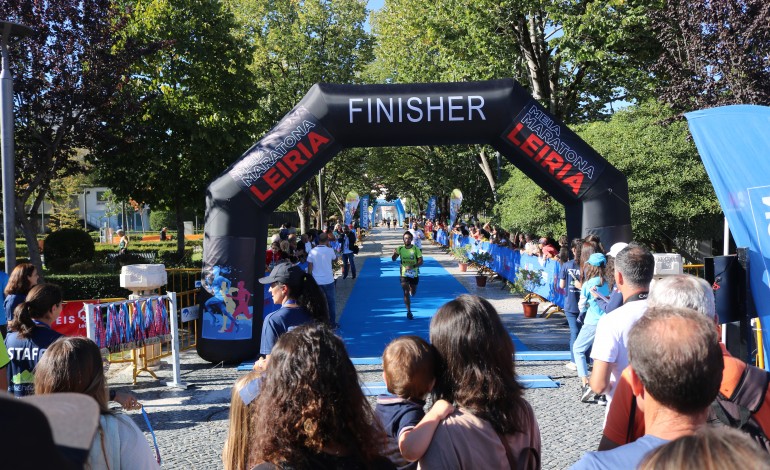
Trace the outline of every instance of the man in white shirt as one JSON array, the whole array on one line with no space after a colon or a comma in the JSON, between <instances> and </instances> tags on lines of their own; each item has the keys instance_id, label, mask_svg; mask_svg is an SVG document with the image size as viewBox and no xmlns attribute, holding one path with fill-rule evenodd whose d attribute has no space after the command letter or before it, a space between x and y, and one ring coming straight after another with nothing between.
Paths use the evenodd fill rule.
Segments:
<instances>
[{"instance_id":1,"label":"man in white shirt","mask_svg":"<svg viewBox=\"0 0 770 470\"><path fill-rule=\"evenodd\" d=\"M413 235L414 240L414 244L418 249L422 250L422 240L425 239L425 235L423 231L419 227L416 222L414 222L411 229L407 230Z\"/></svg>"},{"instance_id":2,"label":"man in white shirt","mask_svg":"<svg viewBox=\"0 0 770 470\"><path fill-rule=\"evenodd\" d=\"M337 327L336 320L335 282L333 268L333 263L337 256L336 252L329 245L329 236L325 233L321 233L319 237L319 245L313 248L310 252L307 259L308 263L308 274L311 274L319 286L326 296L329 312L330 323L333 329Z\"/></svg>"},{"instance_id":3,"label":"man in white shirt","mask_svg":"<svg viewBox=\"0 0 770 470\"><path fill-rule=\"evenodd\" d=\"M591 356L594 360L592 373L589 380L590 387L597 395L606 394L608 406L611 401L615 385L628 364L627 342L630 329L644 313L647 308L647 297L654 270L654 258L651 252L639 244L632 243L620 251L615 259L615 282L623 297L623 305L601 317L597 326Z\"/></svg>"}]
</instances>

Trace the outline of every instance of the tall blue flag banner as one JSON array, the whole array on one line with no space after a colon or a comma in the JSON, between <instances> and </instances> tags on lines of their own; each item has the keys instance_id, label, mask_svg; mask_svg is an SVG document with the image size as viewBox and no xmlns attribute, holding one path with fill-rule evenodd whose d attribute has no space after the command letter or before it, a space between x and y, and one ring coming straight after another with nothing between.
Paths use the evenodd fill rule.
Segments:
<instances>
[{"instance_id":1,"label":"tall blue flag banner","mask_svg":"<svg viewBox=\"0 0 770 470\"><path fill-rule=\"evenodd\" d=\"M451 194L450 199L450 216L449 227L453 226L458 215L463 198L462 192L458 189L454 189Z\"/></svg>"},{"instance_id":2,"label":"tall blue flag banner","mask_svg":"<svg viewBox=\"0 0 770 470\"><path fill-rule=\"evenodd\" d=\"M353 216L359 204L359 195L355 191L351 191L346 195L344 218L344 224L349 226L352 222Z\"/></svg>"},{"instance_id":3,"label":"tall blue flag banner","mask_svg":"<svg viewBox=\"0 0 770 470\"><path fill-rule=\"evenodd\" d=\"M361 197L360 202L360 226L366 229L370 227L369 197L368 195L367 195Z\"/></svg>"},{"instance_id":4,"label":"tall blue flag banner","mask_svg":"<svg viewBox=\"0 0 770 470\"><path fill-rule=\"evenodd\" d=\"M686 114L691 133L724 213L737 246L749 248L750 284L754 301L764 329L763 340L765 351L770 351L770 286L770 159L767 154L770 147L770 107L743 105L737 105L697 111Z\"/></svg>"},{"instance_id":5,"label":"tall blue flag banner","mask_svg":"<svg viewBox=\"0 0 770 470\"><path fill-rule=\"evenodd\" d=\"M432 221L436 218L437 200L436 196L431 196L428 201L426 212L426 217L427 219Z\"/></svg>"}]
</instances>

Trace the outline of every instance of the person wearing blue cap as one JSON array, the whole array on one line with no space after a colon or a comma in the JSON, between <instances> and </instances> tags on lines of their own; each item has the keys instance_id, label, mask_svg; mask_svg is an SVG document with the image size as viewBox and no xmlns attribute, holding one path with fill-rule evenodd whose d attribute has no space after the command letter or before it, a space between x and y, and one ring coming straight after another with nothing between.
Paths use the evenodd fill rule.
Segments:
<instances>
[{"instance_id":1,"label":"person wearing blue cap","mask_svg":"<svg viewBox=\"0 0 770 470\"><path fill-rule=\"evenodd\" d=\"M582 383L581 394L581 401L588 402L594 395L589 385L586 353L592 346L598 322L604 312L597 303L597 297L591 294L592 290L600 296L607 297L609 293L609 287L604 277L605 273L606 259L603 253L594 253L586 261L583 268L585 282L582 283L578 306L584 322L573 346L574 361L577 367L577 371Z\"/></svg>"}]
</instances>

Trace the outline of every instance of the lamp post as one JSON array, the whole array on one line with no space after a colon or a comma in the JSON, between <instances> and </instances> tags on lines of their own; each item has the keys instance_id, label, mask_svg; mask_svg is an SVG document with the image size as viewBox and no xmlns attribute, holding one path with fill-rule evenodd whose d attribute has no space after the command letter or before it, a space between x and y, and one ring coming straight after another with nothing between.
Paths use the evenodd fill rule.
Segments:
<instances>
[{"instance_id":1,"label":"lamp post","mask_svg":"<svg viewBox=\"0 0 770 470\"><path fill-rule=\"evenodd\" d=\"M4 227L3 231L5 244L5 269L7 273L11 272L15 266L16 257L15 242L15 178L13 125L14 127L13 100L13 81L8 53L8 46L13 39L19 39L33 33L32 29L26 26L12 22L0 21L0 47L2 55L2 70L0 74L1 89L0 94L0 119L2 143L2 180Z\"/></svg>"},{"instance_id":2,"label":"lamp post","mask_svg":"<svg viewBox=\"0 0 770 470\"><path fill-rule=\"evenodd\" d=\"M88 215L87 210L87 202L88 196L90 193L90 191L84 189L84 196L83 200L84 210L84 231L88 232L88 224L87 219Z\"/></svg>"}]
</instances>

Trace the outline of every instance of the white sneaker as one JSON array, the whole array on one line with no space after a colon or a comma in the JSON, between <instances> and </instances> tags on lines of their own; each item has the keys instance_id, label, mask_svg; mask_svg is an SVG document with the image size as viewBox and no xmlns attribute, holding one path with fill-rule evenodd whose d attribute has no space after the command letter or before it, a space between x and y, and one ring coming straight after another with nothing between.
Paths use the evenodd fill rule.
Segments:
<instances>
[{"instance_id":1,"label":"white sneaker","mask_svg":"<svg viewBox=\"0 0 770 470\"><path fill-rule=\"evenodd\" d=\"M566 368L573 371L577 371L577 367L575 363L573 362L568 362L566 363L565 364L565 368Z\"/></svg>"}]
</instances>

